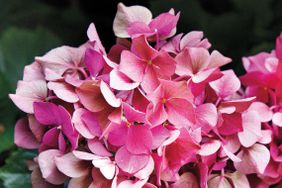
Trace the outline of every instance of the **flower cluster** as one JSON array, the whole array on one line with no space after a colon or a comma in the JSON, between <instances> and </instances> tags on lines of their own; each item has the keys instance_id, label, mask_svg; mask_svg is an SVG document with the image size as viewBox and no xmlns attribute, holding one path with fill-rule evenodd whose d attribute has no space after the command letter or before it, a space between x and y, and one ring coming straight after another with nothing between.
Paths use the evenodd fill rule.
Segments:
<instances>
[{"instance_id":1,"label":"flower cluster","mask_svg":"<svg viewBox=\"0 0 282 188\"><path fill-rule=\"evenodd\" d=\"M32 183L34 188L57 188L66 186L70 188L149 188L166 187L170 188L197 187L233 187L237 188L264 187L278 183L282 178L282 109L279 104L282 97L282 35L277 40L276 50L271 53L263 53L243 59L247 74L239 79L232 70L221 71L220 67L231 62L230 58L226 57L216 50L208 50L212 46L200 31L193 31L187 34L176 34L176 27L180 14L176 13L173 9L154 18L147 8L139 6L127 7L120 2L114 22L113 29L118 41L107 53L102 44L94 25L90 25L87 32L89 41L77 48L66 46L56 48L41 57L36 57L33 63L25 67L23 79L18 82L16 93L9 95L15 105L28 115L16 122L15 133L15 142L18 147L38 150L38 156L27 164L32 172ZM241 80L246 89L241 89Z\"/></svg>"}]
</instances>

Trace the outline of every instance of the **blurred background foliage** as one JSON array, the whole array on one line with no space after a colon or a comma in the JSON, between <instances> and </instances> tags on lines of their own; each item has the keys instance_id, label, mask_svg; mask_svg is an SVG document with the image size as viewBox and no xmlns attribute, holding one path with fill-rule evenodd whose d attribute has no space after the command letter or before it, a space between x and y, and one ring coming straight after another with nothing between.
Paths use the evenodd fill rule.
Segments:
<instances>
[{"instance_id":1,"label":"blurred background foliage","mask_svg":"<svg viewBox=\"0 0 282 188\"><path fill-rule=\"evenodd\" d=\"M77 46L87 41L86 31L89 24L94 21L106 50L116 41L112 29L112 24L116 11L116 6L119 1L113 0L98 1L87 0L0 0L0 121L0 187L11 188L27 188L31 187L28 170L25 164L27 159L31 159L36 155L36 151L26 151L16 148L13 143L13 132L15 121L24 115L8 100L8 93L15 93L16 81L22 78L23 66L32 63L34 56L42 55L50 49L63 44ZM269 51L274 48L275 40L282 30L282 0L277 0L123 0L126 5L140 4L150 8L155 15L173 8L177 11L181 11L181 17L178 27L178 32L188 32L192 30L202 30L210 41L213 49L217 49L225 55L233 59L233 63L224 67L234 69L237 74L243 74L243 69L241 63L241 57L263 51Z\"/></svg>"}]
</instances>

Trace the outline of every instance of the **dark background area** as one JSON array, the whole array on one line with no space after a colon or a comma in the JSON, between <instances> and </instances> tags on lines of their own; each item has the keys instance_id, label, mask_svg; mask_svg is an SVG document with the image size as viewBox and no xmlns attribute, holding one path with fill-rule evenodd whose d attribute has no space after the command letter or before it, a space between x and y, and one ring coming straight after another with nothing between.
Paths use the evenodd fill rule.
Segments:
<instances>
[{"instance_id":1,"label":"dark background area","mask_svg":"<svg viewBox=\"0 0 282 188\"><path fill-rule=\"evenodd\" d=\"M118 1L112 0L104 0L100 1L92 0L0 0L0 181L0 187L15 188L30 188L29 173L25 165L25 160L33 157L36 152L17 149L13 144L13 130L16 120L23 115L8 99L7 94L15 92L16 83L22 76L23 66L32 63L34 56L42 55L50 49L63 44L77 46L87 41L86 31L90 23L94 22L103 43L107 50L116 42L112 29L112 25ZM154 16L173 8L177 11L181 11L181 17L177 28L179 32L186 33L193 30L199 30L203 31L212 44L212 49L217 49L225 55L232 58L233 62L225 67L234 69L238 75L244 74L240 57L254 54L261 51L270 51L275 46L275 39L282 30L282 0L276 0L124 0L123 3L127 5L142 5L150 8Z\"/></svg>"}]
</instances>

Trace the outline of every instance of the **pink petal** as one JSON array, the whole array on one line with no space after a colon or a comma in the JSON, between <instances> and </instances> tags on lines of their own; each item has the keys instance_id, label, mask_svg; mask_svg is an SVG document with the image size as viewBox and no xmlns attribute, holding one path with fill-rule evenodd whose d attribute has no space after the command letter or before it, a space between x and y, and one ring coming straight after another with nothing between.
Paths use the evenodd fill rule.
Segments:
<instances>
[{"instance_id":1,"label":"pink petal","mask_svg":"<svg viewBox=\"0 0 282 188\"><path fill-rule=\"evenodd\" d=\"M39 124L39 122L35 119L34 115L28 115L28 119L29 127L31 131L39 143L40 142L41 142L45 131L45 127Z\"/></svg>"},{"instance_id":2,"label":"pink petal","mask_svg":"<svg viewBox=\"0 0 282 188\"><path fill-rule=\"evenodd\" d=\"M282 59L282 35L280 32L280 37L279 35L276 39L276 45L275 50L276 56L280 59Z\"/></svg>"},{"instance_id":3,"label":"pink petal","mask_svg":"<svg viewBox=\"0 0 282 188\"><path fill-rule=\"evenodd\" d=\"M206 103L197 107L195 110L196 121L199 126L202 127L202 128L204 131L206 126L209 130L209 128L217 126L216 125L218 120L218 116L216 106L211 103Z\"/></svg>"},{"instance_id":4,"label":"pink petal","mask_svg":"<svg viewBox=\"0 0 282 188\"><path fill-rule=\"evenodd\" d=\"M90 188L89 186L92 182L92 178L87 176L85 176L83 177L75 178L71 178L71 179L68 184L68 188L84 188L86 187Z\"/></svg>"},{"instance_id":5,"label":"pink petal","mask_svg":"<svg viewBox=\"0 0 282 188\"><path fill-rule=\"evenodd\" d=\"M223 121L221 126L217 128L221 135L232 135L236 133L244 131L243 130L242 121L242 117L241 113L234 113L230 114L222 114L222 117Z\"/></svg>"},{"instance_id":6,"label":"pink petal","mask_svg":"<svg viewBox=\"0 0 282 188\"><path fill-rule=\"evenodd\" d=\"M159 147L164 141L170 137L170 133L168 129L161 125L160 125L158 126L157 126L151 129L151 131L153 139L152 148L153 150Z\"/></svg>"},{"instance_id":7,"label":"pink petal","mask_svg":"<svg viewBox=\"0 0 282 188\"><path fill-rule=\"evenodd\" d=\"M37 149L39 146L39 144L35 137L31 131L29 127L29 123L27 119L28 118L23 118L19 120L18 120L15 126L14 139L15 144L20 147L28 149Z\"/></svg>"},{"instance_id":8,"label":"pink petal","mask_svg":"<svg viewBox=\"0 0 282 188\"><path fill-rule=\"evenodd\" d=\"M145 35L147 37L151 36L155 34L155 32L151 30L151 29L146 23L140 22L133 22L135 23L131 23L127 29L128 34L132 37L130 38L135 38L141 36L141 35Z\"/></svg>"},{"instance_id":9,"label":"pink petal","mask_svg":"<svg viewBox=\"0 0 282 188\"><path fill-rule=\"evenodd\" d=\"M74 103L79 101L79 99L76 93L75 92L74 87L71 86L66 83L60 82L49 82L48 84L48 88L51 90L53 90L56 96L61 99L65 101L70 103Z\"/></svg>"},{"instance_id":10,"label":"pink petal","mask_svg":"<svg viewBox=\"0 0 282 188\"><path fill-rule=\"evenodd\" d=\"M247 174L256 173L260 173L262 174L266 168L270 160L270 155L269 151L264 145L256 144L251 147L252 148L245 149L239 152L237 156L242 159L242 161L238 163L235 162L234 165L237 170L242 173Z\"/></svg>"},{"instance_id":11,"label":"pink petal","mask_svg":"<svg viewBox=\"0 0 282 188\"><path fill-rule=\"evenodd\" d=\"M131 174L133 174L137 172L143 168L148 164L150 158L149 155L141 154L143 155L136 155L132 154L127 151L126 147L121 147L117 152L115 156L115 160L117 164L122 170Z\"/></svg>"},{"instance_id":12,"label":"pink petal","mask_svg":"<svg viewBox=\"0 0 282 188\"><path fill-rule=\"evenodd\" d=\"M208 66L210 68L217 68L229 63L232 61L230 58L224 56L219 52L216 50L214 50L211 54L210 58L210 62Z\"/></svg>"},{"instance_id":13,"label":"pink petal","mask_svg":"<svg viewBox=\"0 0 282 188\"><path fill-rule=\"evenodd\" d=\"M52 150L47 150L45 151L40 153L38 157L38 162L42 175L43 178L50 183L57 185L64 183L67 179L67 178L65 175L58 171L58 170L55 163L55 157L61 156L62 154L59 150L51 149Z\"/></svg>"},{"instance_id":14,"label":"pink petal","mask_svg":"<svg viewBox=\"0 0 282 188\"><path fill-rule=\"evenodd\" d=\"M276 112L278 113L274 113L272 120L272 121L276 126L281 127L282 127L282 113L280 112Z\"/></svg>"},{"instance_id":15,"label":"pink petal","mask_svg":"<svg viewBox=\"0 0 282 188\"><path fill-rule=\"evenodd\" d=\"M158 73L161 75L168 77L172 76L175 72L176 67L176 63L174 59L166 52L164 51L162 51L152 60L153 64L154 65L158 67Z\"/></svg>"},{"instance_id":16,"label":"pink petal","mask_svg":"<svg viewBox=\"0 0 282 188\"><path fill-rule=\"evenodd\" d=\"M148 62L143 62L145 61L141 59L129 51L123 51L121 55L121 59L120 63L119 70L131 79L136 82L140 82L142 81L145 70L147 63Z\"/></svg>"},{"instance_id":17,"label":"pink petal","mask_svg":"<svg viewBox=\"0 0 282 188\"><path fill-rule=\"evenodd\" d=\"M186 100L182 99L171 99L166 103L168 118L169 122L170 122L176 126L179 127L188 127L192 125L195 121L194 109L191 103Z\"/></svg>"},{"instance_id":18,"label":"pink petal","mask_svg":"<svg viewBox=\"0 0 282 188\"><path fill-rule=\"evenodd\" d=\"M202 145L201 144L201 149L198 151L199 155L204 156L208 156L213 154L218 151L221 145L221 142L217 140L212 140L212 141L205 143Z\"/></svg>"},{"instance_id":19,"label":"pink petal","mask_svg":"<svg viewBox=\"0 0 282 188\"><path fill-rule=\"evenodd\" d=\"M96 131L92 132L88 127L82 120L82 118L81 118L84 113L88 112L88 111L82 108L78 108L80 109L76 109L73 114L72 121L76 130L84 137L88 139L91 139L95 137L95 135ZM96 123L94 127L93 125L93 127L97 128ZM96 121L92 122L93 123L95 123L95 122ZM90 126L91 129L92 127L92 126ZM94 130L96 130L95 128Z\"/></svg>"},{"instance_id":20,"label":"pink petal","mask_svg":"<svg viewBox=\"0 0 282 188\"><path fill-rule=\"evenodd\" d=\"M209 83L210 85L216 93L218 97L224 98L232 95L236 93L235 92L239 90L241 86L240 81L235 74L233 70L226 70L228 71L223 71L223 76L217 80L214 81Z\"/></svg>"},{"instance_id":21,"label":"pink petal","mask_svg":"<svg viewBox=\"0 0 282 188\"><path fill-rule=\"evenodd\" d=\"M152 13L146 7L138 6L134 6L126 7L124 4L120 3L119 2L118 7L117 14L116 14L113 25L113 29L116 36L122 38L128 38L129 36L127 32L127 29L131 23L138 22L143 22L147 24L151 21L152 17Z\"/></svg>"},{"instance_id":22,"label":"pink petal","mask_svg":"<svg viewBox=\"0 0 282 188\"><path fill-rule=\"evenodd\" d=\"M157 105L155 108L153 104L149 104L147 108L146 117L146 118L148 121L149 122L154 126L160 125L161 124L165 121L167 120L168 116L166 112L163 104L157 104Z\"/></svg>"},{"instance_id":23,"label":"pink petal","mask_svg":"<svg viewBox=\"0 0 282 188\"><path fill-rule=\"evenodd\" d=\"M174 35L171 33L176 27L176 25L179 19L179 16L181 15L177 14L176 16L172 14L168 13L162 13L151 21L149 25L152 30L157 30L157 31L162 39L165 38L169 37L171 34Z\"/></svg>"},{"instance_id":24,"label":"pink petal","mask_svg":"<svg viewBox=\"0 0 282 188\"><path fill-rule=\"evenodd\" d=\"M96 81L88 80L89 81L85 81L80 87L76 89L76 91L81 103L82 103L84 107L90 111L94 112L98 112L101 111L107 107L107 102L105 101L103 96L100 90L100 86L99 85Z\"/></svg>"},{"instance_id":25,"label":"pink petal","mask_svg":"<svg viewBox=\"0 0 282 188\"><path fill-rule=\"evenodd\" d=\"M216 176L214 177L209 179L208 183L208 187L226 188L232 188L232 186L230 182L223 176Z\"/></svg>"},{"instance_id":26,"label":"pink petal","mask_svg":"<svg viewBox=\"0 0 282 188\"><path fill-rule=\"evenodd\" d=\"M152 173L154 169L154 161L152 157L150 157L149 161L145 167L133 175L136 177L140 179L145 179L149 177Z\"/></svg>"},{"instance_id":27,"label":"pink petal","mask_svg":"<svg viewBox=\"0 0 282 188\"><path fill-rule=\"evenodd\" d=\"M86 162L79 159L75 157L73 153L67 153L66 155L60 156L55 157L55 162L58 169L59 170L63 173L69 177L76 178L86 176L89 172L89 163Z\"/></svg>"},{"instance_id":28,"label":"pink petal","mask_svg":"<svg viewBox=\"0 0 282 188\"><path fill-rule=\"evenodd\" d=\"M109 157L112 156L112 152L111 154L103 144L102 141L99 141L95 139L91 139L93 140L88 140L88 147L92 153L93 153L100 156L105 156Z\"/></svg>"},{"instance_id":29,"label":"pink petal","mask_svg":"<svg viewBox=\"0 0 282 188\"><path fill-rule=\"evenodd\" d=\"M180 76L188 75L190 76L194 74L194 68L193 70L192 60L190 56L188 48L186 48L175 57L176 63L177 61L176 68L175 72Z\"/></svg>"},{"instance_id":30,"label":"pink petal","mask_svg":"<svg viewBox=\"0 0 282 188\"><path fill-rule=\"evenodd\" d=\"M152 60L157 54L158 52L148 44L148 43L145 36L144 35L140 35L142 36L135 38L132 40L131 51L140 58L145 60L148 61Z\"/></svg>"},{"instance_id":31,"label":"pink petal","mask_svg":"<svg viewBox=\"0 0 282 188\"><path fill-rule=\"evenodd\" d=\"M110 73L110 87L114 89L121 90L131 90L139 86L139 83L135 82L134 82L131 80L125 75L116 69L113 69Z\"/></svg>"},{"instance_id":32,"label":"pink petal","mask_svg":"<svg viewBox=\"0 0 282 188\"><path fill-rule=\"evenodd\" d=\"M148 126L144 125L132 125L128 130L127 138L126 143L126 148L130 153L135 154L146 154L150 153L152 146L152 134Z\"/></svg>"},{"instance_id":33,"label":"pink petal","mask_svg":"<svg viewBox=\"0 0 282 188\"><path fill-rule=\"evenodd\" d=\"M126 103L123 103L122 107L123 111L124 114L127 120L132 123L135 122L145 122L145 113L137 110L133 108L133 107Z\"/></svg>"},{"instance_id":34,"label":"pink petal","mask_svg":"<svg viewBox=\"0 0 282 188\"><path fill-rule=\"evenodd\" d=\"M258 114L252 111L245 113L242 115L243 125L243 132L239 132L238 135L240 142L244 147L249 147L256 143L260 139L262 135L261 130L261 123L259 120Z\"/></svg>"},{"instance_id":35,"label":"pink petal","mask_svg":"<svg viewBox=\"0 0 282 188\"><path fill-rule=\"evenodd\" d=\"M97 159L102 158L98 156L91 153L80 151L75 150L71 152L73 153L73 155L77 158L83 160L91 161Z\"/></svg>"},{"instance_id":36,"label":"pink petal","mask_svg":"<svg viewBox=\"0 0 282 188\"><path fill-rule=\"evenodd\" d=\"M149 66L147 66L143 79L141 83L142 88L146 93L150 93L154 91L159 85L159 81L157 73L154 68L155 67Z\"/></svg>"},{"instance_id":37,"label":"pink petal","mask_svg":"<svg viewBox=\"0 0 282 188\"><path fill-rule=\"evenodd\" d=\"M108 104L111 105L111 106L116 108L120 106L121 104L121 100L116 97L113 92L107 84L103 81L102 82L101 80L100 85L101 92Z\"/></svg>"}]
</instances>

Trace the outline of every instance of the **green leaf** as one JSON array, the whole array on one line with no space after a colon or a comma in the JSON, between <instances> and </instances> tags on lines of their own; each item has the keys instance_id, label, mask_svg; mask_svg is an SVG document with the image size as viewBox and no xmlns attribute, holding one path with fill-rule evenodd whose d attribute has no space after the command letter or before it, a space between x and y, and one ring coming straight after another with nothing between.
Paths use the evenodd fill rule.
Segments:
<instances>
[{"instance_id":1,"label":"green leaf","mask_svg":"<svg viewBox=\"0 0 282 188\"><path fill-rule=\"evenodd\" d=\"M6 161L5 165L1 168L0 169L0 179L2 180L4 187L9 188L29 188L31 187L30 176L30 172L28 169L26 164L27 160L32 160L36 155L36 153L32 151L27 151L19 149L15 151L11 154L11 155Z\"/></svg>"},{"instance_id":2,"label":"green leaf","mask_svg":"<svg viewBox=\"0 0 282 188\"><path fill-rule=\"evenodd\" d=\"M22 78L22 74L23 72L24 66L33 62L35 56L42 55L46 52L60 44L60 40L54 35L46 30L41 29L43 28L38 28L34 31L29 30L25 29L13 28L9 28L3 33L0 39L0 49L1 53L0 60L0 66L4 75L6 79L14 89L18 80Z\"/></svg>"}]
</instances>

